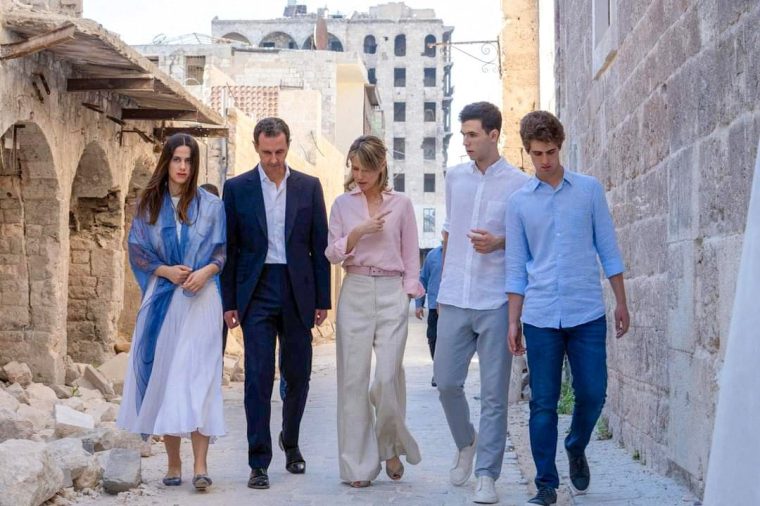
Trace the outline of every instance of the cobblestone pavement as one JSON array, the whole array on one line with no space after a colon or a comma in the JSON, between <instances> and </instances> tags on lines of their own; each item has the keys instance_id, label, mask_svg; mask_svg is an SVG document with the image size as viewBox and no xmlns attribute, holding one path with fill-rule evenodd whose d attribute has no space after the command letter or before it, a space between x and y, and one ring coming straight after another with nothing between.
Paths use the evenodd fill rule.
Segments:
<instances>
[{"instance_id":1,"label":"cobblestone pavement","mask_svg":"<svg viewBox=\"0 0 760 506\"><path fill-rule=\"evenodd\" d=\"M165 455L162 444L153 444L153 456L142 460L144 483L139 489L116 496L82 497L77 504L92 505L217 505L253 503L259 505L325 505L344 504L378 505L393 504L418 505L471 505L474 477L463 487L453 487L448 482L448 472L454 453L454 448L435 389L430 386L432 366L426 342L424 324L411 317L405 364L408 390L407 421L420 446L423 460L418 466L406 465L406 472L401 482L392 482L382 473L369 489L355 490L339 481L336 442L336 402L334 344L324 344L315 348L311 389L302 426L301 449L307 461L307 474L293 475L285 471L283 454L276 447L270 471L271 489L262 491L248 489L242 383L234 383L225 388L225 413L228 435L212 446L209 455L209 470L215 484L206 494L195 493L190 484L192 455L189 443L183 442L182 453L185 464L185 483L180 487L165 488L160 482L165 470ZM636 461L613 441L592 440L587 453L592 471L592 489L588 494L573 497L567 487L567 464L563 451L558 452L558 466L562 483L558 505L631 506L690 506L701 504L688 490L667 478L657 475ZM510 405L510 435L502 475L496 486L503 506L523 505L531 495L534 472L527 434L528 404ZM478 358L472 362L466 388L474 423L478 420ZM280 423L281 403L275 392L273 399L273 434ZM569 417L562 416L559 433L561 439L569 426Z\"/></svg>"}]
</instances>

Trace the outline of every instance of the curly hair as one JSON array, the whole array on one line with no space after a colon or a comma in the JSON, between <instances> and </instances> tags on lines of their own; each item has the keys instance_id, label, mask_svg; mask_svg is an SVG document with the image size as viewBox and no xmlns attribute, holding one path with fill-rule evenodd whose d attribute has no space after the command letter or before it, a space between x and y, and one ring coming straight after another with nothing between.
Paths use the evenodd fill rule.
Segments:
<instances>
[{"instance_id":1,"label":"curly hair","mask_svg":"<svg viewBox=\"0 0 760 506\"><path fill-rule=\"evenodd\" d=\"M559 120L552 114L546 111L534 111L524 116L520 122L520 134L522 142L526 150L530 152L530 143L534 140L556 144L560 149L565 139L565 134L563 126Z\"/></svg>"}]
</instances>

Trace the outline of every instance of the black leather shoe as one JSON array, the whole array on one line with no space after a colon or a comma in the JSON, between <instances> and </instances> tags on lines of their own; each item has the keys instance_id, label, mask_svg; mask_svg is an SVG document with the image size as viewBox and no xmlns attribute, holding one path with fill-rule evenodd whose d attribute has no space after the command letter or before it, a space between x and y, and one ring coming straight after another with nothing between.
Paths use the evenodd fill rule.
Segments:
<instances>
[{"instance_id":1,"label":"black leather shoe","mask_svg":"<svg viewBox=\"0 0 760 506\"><path fill-rule=\"evenodd\" d=\"M285 452L286 462L286 470L293 474L305 474L305 462L298 446L292 448L286 449L284 445L282 432L279 433L279 447Z\"/></svg>"},{"instance_id":2,"label":"black leather shoe","mask_svg":"<svg viewBox=\"0 0 760 506\"><path fill-rule=\"evenodd\" d=\"M569 475L572 486L576 494L582 494L586 492L589 487L590 481L590 472L585 453L581 453L580 455L574 456L567 452L569 467Z\"/></svg>"},{"instance_id":3,"label":"black leather shoe","mask_svg":"<svg viewBox=\"0 0 760 506\"><path fill-rule=\"evenodd\" d=\"M269 484L269 480L267 470L263 468L257 468L251 470L250 476L248 482L248 487L255 489L268 489L270 485Z\"/></svg>"}]
</instances>

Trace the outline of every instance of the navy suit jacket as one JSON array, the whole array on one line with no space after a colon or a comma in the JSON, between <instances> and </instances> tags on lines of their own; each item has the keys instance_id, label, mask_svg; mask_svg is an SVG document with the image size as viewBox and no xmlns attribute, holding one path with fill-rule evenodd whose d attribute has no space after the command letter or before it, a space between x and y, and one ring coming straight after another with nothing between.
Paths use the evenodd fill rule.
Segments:
<instances>
[{"instance_id":1,"label":"navy suit jacket","mask_svg":"<svg viewBox=\"0 0 760 506\"><path fill-rule=\"evenodd\" d=\"M299 315L306 328L314 327L314 310L331 308L330 289L330 265L325 256L328 231L327 218L322 188L318 179L292 169L286 183L285 246L288 272ZM223 193L227 222L227 259L221 277L223 306L225 311L237 310L240 321L244 321L247 310L263 269L268 249L268 238L266 214L259 172L262 168L258 167L225 182Z\"/></svg>"}]
</instances>

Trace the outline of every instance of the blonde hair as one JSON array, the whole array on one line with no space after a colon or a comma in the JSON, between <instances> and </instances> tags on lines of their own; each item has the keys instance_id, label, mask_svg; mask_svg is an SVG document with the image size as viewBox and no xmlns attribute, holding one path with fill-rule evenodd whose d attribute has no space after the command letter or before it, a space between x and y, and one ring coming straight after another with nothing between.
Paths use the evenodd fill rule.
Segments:
<instances>
[{"instance_id":1,"label":"blonde hair","mask_svg":"<svg viewBox=\"0 0 760 506\"><path fill-rule=\"evenodd\" d=\"M351 159L356 158L362 167L374 171L381 171L378 185L382 191L388 191L390 188L388 183L387 150L383 141L378 137L371 135L364 135L356 139L352 144L349 149L346 160L346 167L351 168ZM355 183L352 171L349 171L349 174L344 184L345 191L350 191L355 187Z\"/></svg>"}]
</instances>

